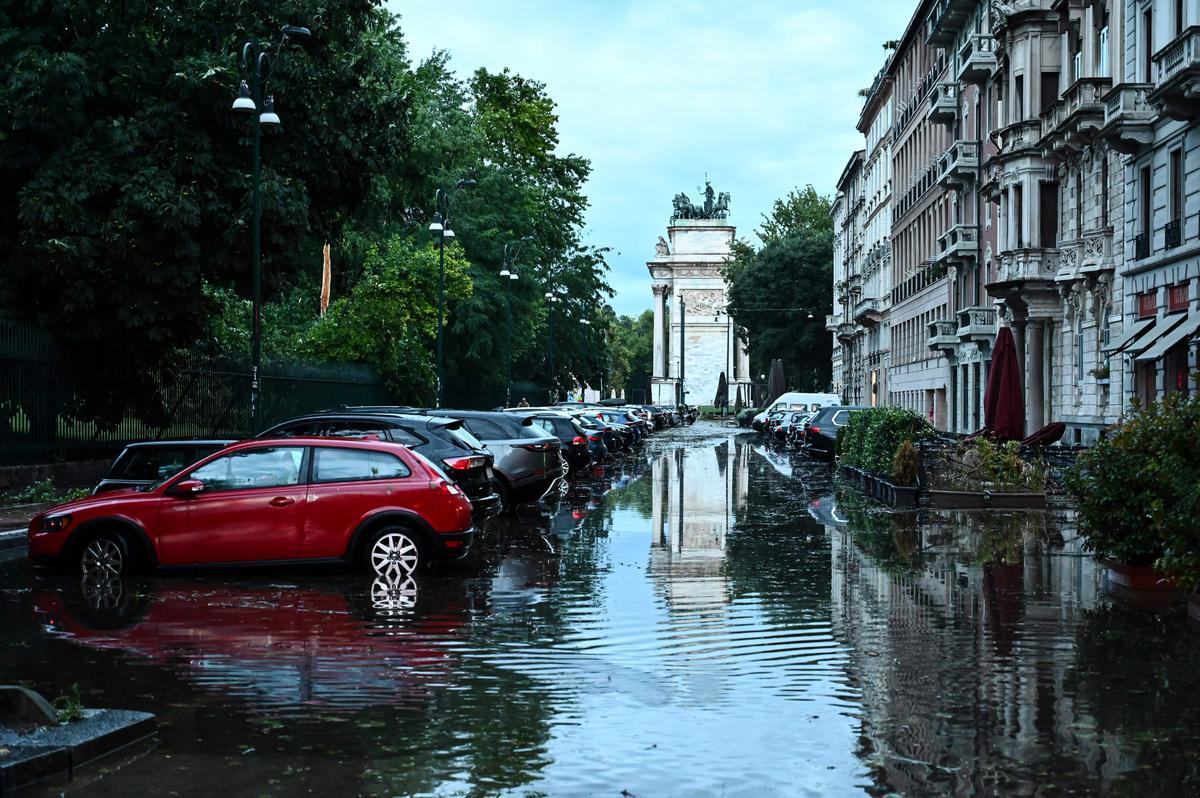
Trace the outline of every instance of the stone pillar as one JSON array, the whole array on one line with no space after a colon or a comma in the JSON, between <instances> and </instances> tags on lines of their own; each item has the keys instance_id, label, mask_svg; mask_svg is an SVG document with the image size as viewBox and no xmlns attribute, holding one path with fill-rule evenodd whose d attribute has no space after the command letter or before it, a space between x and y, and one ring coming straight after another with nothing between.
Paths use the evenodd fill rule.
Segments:
<instances>
[{"instance_id":1,"label":"stone pillar","mask_svg":"<svg viewBox=\"0 0 1200 798\"><path fill-rule=\"evenodd\" d=\"M1026 321L1023 317L1018 319L1013 319L1010 325L1013 332L1019 370L1022 376L1023 386L1026 382L1024 378L1026 363Z\"/></svg>"},{"instance_id":2,"label":"stone pillar","mask_svg":"<svg viewBox=\"0 0 1200 798\"><path fill-rule=\"evenodd\" d=\"M958 394L956 374L956 366L950 365L950 378L947 382L948 404L951 409L950 419L955 419L955 414L952 409L957 406L958 400ZM946 425L946 431L951 432L959 432L957 425L952 421Z\"/></svg>"},{"instance_id":3,"label":"stone pillar","mask_svg":"<svg viewBox=\"0 0 1200 798\"><path fill-rule=\"evenodd\" d=\"M740 379L748 383L753 382L753 377L750 373L750 362L747 344L739 336L736 341L737 361L738 361L737 370ZM748 397L745 400L750 401Z\"/></svg>"},{"instance_id":4,"label":"stone pillar","mask_svg":"<svg viewBox=\"0 0 1200 798\"><path fill-rule=\"evenodd\" d=\"M668 288L666 285L653 285L654 303L653 349L652 368L652 378L663 378L667 377L666 360L666 352L664 344L665 306L665 299Z\"/></svg>"},{"instance_id":5,"label":"stone pillar","mask_svg":"<svg viewBox=\"0 0 1200 798\"><path fill-rule=\"evenodd\" d=\"M1029 356L1026 368L1026 435L1044 426L1044 385L1045 363L1044 338L1044 322L1039 319L1030 319L1028 325L1028 342Z\"/></svg>"},{"instance_id":6,"label":"stone pillar","mask_svg":"<svg viewBox=\"0 0 1200 798\"><path fill-rule=\"evenodd\" d=\"M972 400L971 386L969 377L970 371L970 365L965 363L960 367L961 379L961 389L959 406L959 410L961 414L961 423L963 431L968 433L976 431L971 427L971 417L970 408Z\"/></svg>"}]
</instances>

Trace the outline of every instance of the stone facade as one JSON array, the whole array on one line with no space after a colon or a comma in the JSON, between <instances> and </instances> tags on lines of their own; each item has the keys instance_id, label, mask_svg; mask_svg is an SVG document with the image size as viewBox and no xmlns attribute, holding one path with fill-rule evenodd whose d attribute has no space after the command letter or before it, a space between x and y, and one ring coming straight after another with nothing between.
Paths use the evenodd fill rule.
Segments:
<instances>
[{"instance_id":1,"label":"stone facade","mask_svg":"<svg viewBox=\"0 0 1200 798\"><path fill-rule=\"evenodd\" d=\"M1055 420L1067 423L1067 442L1091 443L1118 419L1131 396L1153 399L1169 391L1194 391L1200 240L1200 135L1194 123L1200 111L1200 29L1200 0L1012 0L923 0L867 100L863 115L873 114L888 91L893 119L889 135L895 187L891 200L892 303L883 319L889 331L885 370L888 401L926 414L942 429L966 433L983 427L982 401L995 333L1001 324L1012 327L1023 368L1027 433ZM850 173L844 173L837 205L842 243L867 236L865 216L851 212ZM835 256L835 285L851 290L859 265L844 246ZM845 328L832 316L829 329L842 342L866 335L870 327ZM858 377L848 359L860 350L843 346L841 367L847 386ZM852 386L845 398L857 402L870 394Z\"/></svg>"},{"instance_id":2,"label":"stone facade","mask_svg":"<svg viewBox=\"0 0 1200 798\"><path fill-rule=\"evenodd\" d=\"M736 228L719 219L677 219L668 228L668 241L658 246L656 257L646 263L652 278L655 318L654 322L651 390L653 403L672 405L683 403L696 405L711 404L717 393L720 374L725 371L729 385L729 400L732 407L740 387L744 403L749 403L751 381L747 346L727 313L726 285L721 271L729 257Z\"/></svg>"}]
</instances>

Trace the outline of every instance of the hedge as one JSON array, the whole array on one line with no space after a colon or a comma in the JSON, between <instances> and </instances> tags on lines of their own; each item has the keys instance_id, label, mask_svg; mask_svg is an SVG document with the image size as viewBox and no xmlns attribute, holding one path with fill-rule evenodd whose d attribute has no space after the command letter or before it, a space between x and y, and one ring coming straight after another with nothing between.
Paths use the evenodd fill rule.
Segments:
<instances>
[{"instance_id":1,"label":"hedge","mask_svg":"<svg viewBox=\"0 0 1200 798\"><path fill-rule=\"evenodd\" d=\"M932 431L925 419L913 411L896 408L885 407L867 409L851 414L848 424L838 434L839 463L860 468L881 478L890 480L893 476L893 465L897 452L905 441L914 441Z\"/></svg>"}]
</instances>

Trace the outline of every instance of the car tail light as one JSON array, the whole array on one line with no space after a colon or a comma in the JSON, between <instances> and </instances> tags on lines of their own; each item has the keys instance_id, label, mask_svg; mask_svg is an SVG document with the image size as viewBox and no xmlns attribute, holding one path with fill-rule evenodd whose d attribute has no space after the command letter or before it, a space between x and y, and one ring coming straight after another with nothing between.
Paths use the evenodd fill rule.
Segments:
<instances>
[{"instance_id":1,"label":"car tail light","mask_svg":"<svg viewBox=\"0 0 1200 798\"><path fill-rule=\"evenodd\" d=\"M518 447L526 450L538 452L546 452L558 448L558 443L542 443L519 445Z\"/></svg>"},{"instance_id":2,"label":"car tail light","mask_svg":"<svg viewBox=\"0 0 1200 798\"><path fill-rule=\"evenodd\" d=\"M600 442L602 439L602 435L598 434L589 436L589 441L594 442Z\"/></svg>"},{"instance_id":3,"label":"car tail light","mask_svg":"<svg viewBox=\"0 0 1200 798\"><path fill-rule=\"evenodd\" d=\"M575 436L572 441L572 445L583 445L587 443L586 439L582 436Z\"/></svg>"},{"instance_id":4,"label":"car tail light","mask_svg":"<svg viewBox=\"0 0 1200 798\"><path fill-rule=\"evenodd\" d=\"M456 470L466 470L484 466L486 462L485 457L471 456L463 457L444 459L443 462L448 468Z\"/></svg>"},{"instance_id":5,"label":"car tail light","mask_svg":"<svg viewBox=\"0 0 1200 798\"><path fill-rule=\"evenodd\" d=\"M429 481L429 488L443 495L453 496L462 495L462 491L455 485L443 479L434 479Z\"/></svg>"},{"instance_id":6,"label":"car tail light","mask_svg":"<svg viewBox=\"0 0 1200 798\"><path fill-rule=\"evenodd\" d=\"M821 428L819 426L815 425L811 425L808 430L814 433L819 433L821 432Z\"/></svg>"}]
</instances>

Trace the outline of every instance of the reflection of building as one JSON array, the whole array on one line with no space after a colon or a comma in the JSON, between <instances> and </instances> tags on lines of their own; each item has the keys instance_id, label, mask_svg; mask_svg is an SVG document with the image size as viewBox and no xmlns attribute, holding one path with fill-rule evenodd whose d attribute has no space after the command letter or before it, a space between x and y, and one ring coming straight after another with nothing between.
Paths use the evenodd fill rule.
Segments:
<instances>
[{"instance_id":1,"label":"reflection of building","mask_svg":"<svg viewBox=\"0 0 1200 798\"><path fill-rule=\"evenodd\" d=\"M748 447L737 447L732 439L714 447L678 449L660 456L652 462L652 569L664 578L670 599L726 601L723 572L727 535L745 510L748 487Z\"/></svg>"},{"instance_id":2,"label":"reflection of building","mask_svg":"<svg viewBox=\"0 0 1200 798\"><path fill-rule=\"evenodd\" d=\"M1068 679L1077 664L1072 652L1083 611L1097 605L1097 576L1091 558L1044 552L1038 532L1043 516L990 517L988 525L956 513L921 525L915 542L922 555L910 569L866 554L853 538L873 533L873 540L903 539L903 531L826 528L832 540L832 622L835 636L851 645L848 677L862 689L862 757L872 766L881 788L903 794L935 794L973 796L1028 794L1034 793L1047 766L1065 783L1084 782L1108 785L1114 777L1136 766L1133 747L1124 739L1091 734L1096 722L1080 705ZM1031 518L1036 528L1023 528Z\"/></svg>"}]
</instances>

